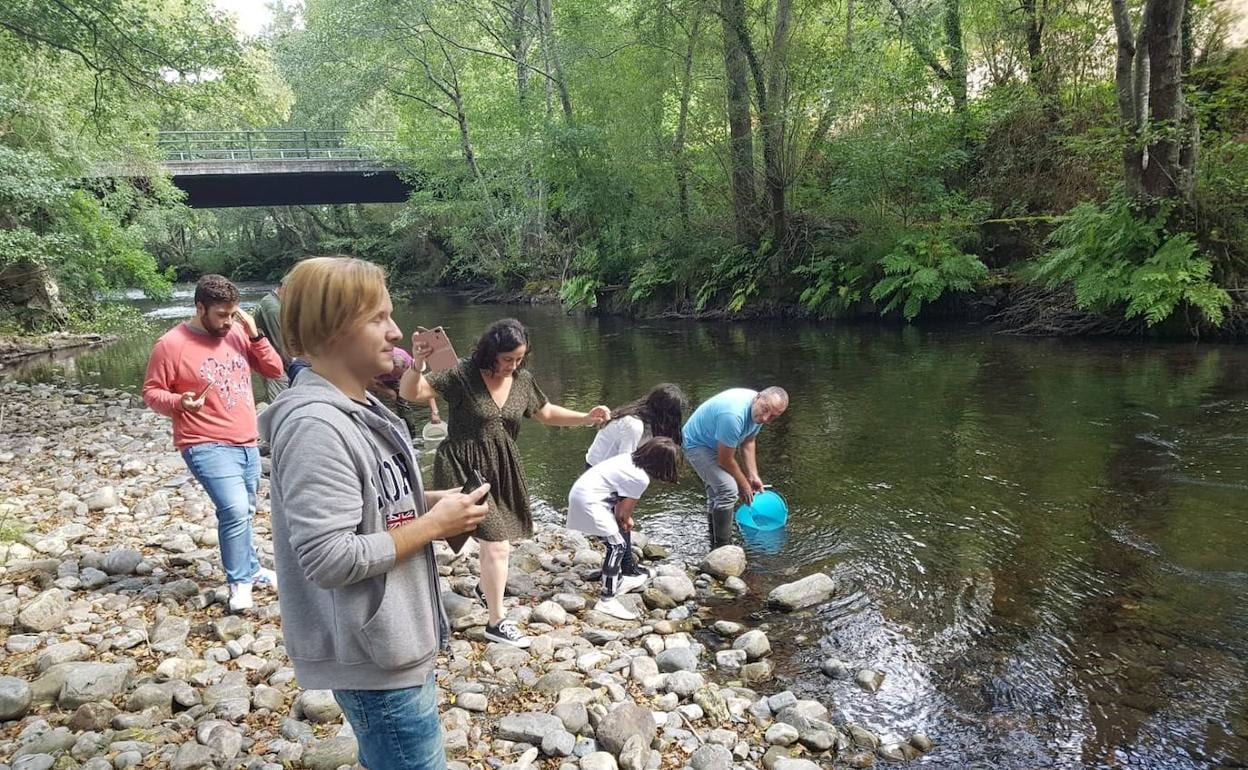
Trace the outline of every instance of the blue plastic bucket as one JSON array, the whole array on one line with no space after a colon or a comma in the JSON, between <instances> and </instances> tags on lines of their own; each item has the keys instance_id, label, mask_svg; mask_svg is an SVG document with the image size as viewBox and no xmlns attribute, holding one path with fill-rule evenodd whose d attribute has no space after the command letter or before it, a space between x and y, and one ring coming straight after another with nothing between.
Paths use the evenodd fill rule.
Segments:
<instances>
[{"instance_id":1,"label":"blue plastic bucket","mask_svg":"<svg viewBox=\"0 0 1248 770\"><path fill-rule=\"evenodd\" d=\"M785 526L787 522L788 510L787 504L781 495L773 490L765 490L754 495L752 504L739 506L735 514L735 519L742 528L765 532L779 529Z\"/></svg>"}]
</instances>

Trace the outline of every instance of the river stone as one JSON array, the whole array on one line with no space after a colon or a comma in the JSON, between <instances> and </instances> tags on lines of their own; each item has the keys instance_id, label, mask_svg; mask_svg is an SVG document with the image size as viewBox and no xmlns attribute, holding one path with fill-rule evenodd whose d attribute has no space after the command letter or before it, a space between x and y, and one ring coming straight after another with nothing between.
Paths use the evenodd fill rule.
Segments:
<instances>
[{"instance_id":1,"label":"river stone","mask_svg":"<svg viewBox=\"0 0 1248 770\"><path fill-rule=\"evenodd\" d=\"M449 621L453 624L457 621L470 615L478 609L478 605L473 600L450 591L442 591L443 605Z\"/></svg>"},{"instance_id":2,"label":"river stone","mask_svg":"<svg viewBox=\"0 0 1248 770\"><path fill-rule=\"evenodd\" d=\"M487 696L481 693L465 692L457 696L455 703L460 707L469 712L483 713L487 711L488 705Z\"/></svg>"},{"instance_id":3,"label":"river stone","mask_svg":"<svg viewBox=\"0 0 1248 770\"><path fill-rule=\"evenodd\" d=\"M202 694L203 705L211 712L229 721L238 721L251 712L251 691L240 672L232 672L223 681L204 690Z\"/></svg>"},{"instance_id":4,"label":"river stone","mask_svg":"<svg viewBox=\"0 0 1248 770\"><path fill-rule=\"evenodd\" d=\"M52 645L39 652L36 661L36 672L43 673L53 666L63 663L81 661L90 657L91 648L79 641L74 640Z\"/></svg>"},{"instance_id":5,"label":"river stone","mask_svg":"<svg viewBox=\"0 0 1248 770\"><path fill-rule=\"evenodd\" d=\"M648 587L642 593L642 600L644 604L648 609L665 611L674 609L678 604L671 596L656 588L652 587Z\"/></svg>"},{"instance_id":6,"label":"river stone","mask_svg":"<svg viewBox=\"0 0 1248 770\"><path fill-rule=\"evenodd\" d=\"M654 578L649 587L668 597L675 603L682 603L696 596L695 586L688 576L683 575L664 575Z\"/></svg>"},{"instance_id":7,"label":"river stone","mask_svg":"<svg viewBox=\"0 0 1248 770\"><path fill-rule=\"evenodd\" d=\"M730 720L728 708L721 694L717 691L703 686L693 694L693 702L702 709L704 719L713 726L728 724Z\"/></svg>"},{"instance_id":8,"label":"river stone","mask_svg":"<svg viewBox=\"0 0 1248 770\"><path fill-rule=\"evenodd\" d=\"M186 641L191 629L190 621L184 617L171 615L157 623L151 634L150 640L153 651L169 654L174 653L185 647Z\"/></svg>"},{"instance_id":9,"label":"river stone","mask_svg":"<svg viewBox=\"0 0 1248 770\"><path fill-rule=\"evenodd\" d=\"M650 760L650 748L645 744L643 736L630 736L620 754L618 760L620 770L647 770Z\"/></svg>"},{"instance_id":10,"label":"river stone","mask_svg":"<svg viewBox=\"0 0 1248 770\"><path fill-rule=\"evenodd\" d=\"M742 667L740 674L742 680L747 686L766 682L771 680L773 676L773 667L771 662L766 660L749 663Z\"/></svg>"},{"instance_id":11,"label":"river stone","mask_svg":"<svg viewBox=\"0 0 1248 770\"><path fill-rule=\"evenodd\" d=\"M916 733L910 738L909 745L921 752L925 753L931 751L933 747L933 743L929 737L923 733Z\"/></svg>"},{"instance_id":12,"label":"river stone","mask_svg":"<svg viewBox=\"0 0 1248 770\"><path fill-rule=\"evenodd\" d=\"M657 731L657 726L650 710L631 702L626 701L617 705L600 720L596 728L595 735L598 742L604 749L614 755L618 756L630 736L641 736L647 747L652 743Z\"/></svg>"},{"instance_id":13,"label":"river stone","mask_svg":"<svg viewBox=\"0 0 1248 770\"><path fill-rule=\"evenodd\" d=\"M0 721L5 721L19 719L26 714L33 700L33 693L29 684L23 679L3 675L0 679Z\"/></svg>"},{"instance_id":14,"label":"river stone","mask_svg":"<svg viewBox=\"0 0 1248 770\"><path fill-rule=\"evenodd\" d=\"M541 753L546 756L553 757L566 757L572 755L576 742L575 735L565 730L555 730L544 735L541 741Z\"/></svg>"},{"instance_id":15,"label":"river stone","mask_svg":"<svg viewBox=\"0 0 1248 770\"><path fill-rule=\"evenodd\" d=\"M300 694L296 700L295 708L296 714L301 714L308 721L314 724L325 724L338 721L342 715L342 710L334 697L332 692L328 690L306 690Z\"/></svg>"},{"instance_id":16,"label":"river stone","mask_svg":"<svg viewBox=\"0 0 1248 770\"><path fill-rule=\"evenodd\" d=\"M132 663L112 664L88 662L75 662L55 666L49 670L48 675L63 670L64 678L57 702L64 709L74 709L86 703L109 700L125 691L129 684L133 670Z\"/></svg>"},{"instance_id":17,"label":"river stone","mask_svg":"<svg viewBox=\"0 0 1248 770\"><path fill-rule=\"evenodd\" d=\"M102 568L105 573L115 576L133 574L142 560L142 555L139 551L132 549L118 549L108 553L105 557Z\"/></svg>"},{"instance_id":18,"label":"river stone","mask_svg":"<svg viewBox=\"0 0 1248 770\"><path fill-rule=\"evenodd\" d=\"M821 770L819 765L810 760L802 758L779 758L772 767L772 770Z\"/></svg>"},{"instance_id":19,"label":"river stone","mask_svg":"<svg viewBox=\"0 0 1248 770\"><path fill-rule=\"evenodd\" d=\"M134 690L126 700L126 710L132 712L141 712L151 708L156 708L164 715L172 714L172 693L168 688L149 683L141 685Z\"/></svg>"},{"instance_id":20,"label":"river stone","mask_svg":"<svg viewBox=\"0 0 1248 770\"><path fill-rule=\"evenodd\" d=\"M343 765L355 765L357 757L357 742L355 738L350 736L339 736L319 741L306 748L303 755L303 766L309 770L336 770Z\"/></svg>"},{"instance_id":21,"label":"river stone","mask_svg":"<svg viewBox=\"0 0 1248 770\"><path fill-rule=\"evenodd\" d=\"M211 770L215 767L212 750L207 746L188 741L179 747L171 766L172 770Z\"/></svg>"},{"instance_id":22,"label":"river stone","mask_svg":"<svg viewBox=\"0 0 1248 770\"><path fill-rule=\"evenodd\" d=\"M485 653L485 659L494 669L516 669L531 663L531 655L527 650L521 649L508 644L498 643L489 643Z\"/></svg>"},{"instance_id":23,"label":"river stone","mask_svg":"<svg viewBox=\"0 0 1248 770\"><path fill-rule=\"evenodd\" d=\"M734 641L733 649L742 650L746 652L749 661L756 661L771 654L771 646L767 636L762 630L751 630L743 634Z\"/></svg>"},{"instance_id":24,"label":"river stone","mask_svg":"<svg viewBox=\"0 0 1248 770\"><path fill-rule=\"evenodd\" d=\"M853 678L853 672L849 665L843 661L833 658L829 658L821 663L821 670L824 675L834 679L843 680L847 680Z\"/></svg>"},{"instance_id":25,"label":"river stone","mask_svg":"<svg viewBox=\"0 0 1248 770\"><path fill-rule=\"evenodd\" d=\"M727 650L720 650L716 652L716 664L718 668L728 671L736 671L741 669L748 660L748 656L745 650L733 649Z\"/></svg>"},{"instance_id":26,"label":"river stone","mask_svg":"<svg viewBox=\"0 0 1248 770\"><path fill-rule=\"evenodd\" d=\"M554 670L542 676L534 685L534 689L540 692L550 694L557 694L563 690L579 687L584 682L584 678L576 672L563 670Z\"/></svg>"},{"instance_id":27,"label":"river stone","mask_svg":"<svg viewBox=\"0 0 1248 770\"><path fill-rule=\"evenodd\" d=\"M733 759L731 751L723 746L712 744L707 744L698 748L691 757L689 764L693 770L725 770L732 767Z\"/></svg>"},{"instance_id":28,"label":"river stone","mask_svg":"<svg viewBox=\"0 0 1248 770\"><path fill-rule=\"evenodd\" d=\"M731 577L738 577L744 573L746 566L746 554L740 546L734 545L728 545L712 550L703 560L700 567L702 571L720 579Z\"/></svg>"},{"instance_id":29,"label":"river stone","mask_svg":"<svg viewBox=\"0 0 1248 770\"><path fill-rule=\"evenodd\" d=\"M579 734L587 728L589 722L587 709L584 703L577 702L563 702L556 705L553 710L553 714L561 720L565 730L574 735Z\"/></svg>"},{"instance_id":30,"label":"river stone","mask_svg":"<svg viewBox=\"0 0 1248 770\"><path fill-rule=\"evenodd\" d=\"M632 659L630 669L630 678L636 682L643 682L647 679L660 673L658 665L655 659L647 656L640 656Z\"/></svg>"},{"instance_id":31,"label":"river stone","mask_svg":"<svg viewBox=\"0 0 1248 770\"><path fill-rule=\"evenodd\" d=\"M107 729L114 717L118 715L119 709L110 702L85 703L75 711L68 724L70 730L76 732L102 731Z\"/></svg>"},{"instance_id":32,"label":"river stone","mask_svg":"<svg viewBox=\"0 0 1248 770\"><path fill-rule=\"evenodd\" d=\"M869 692L877 692L883 684L885 677L882 673L869 669L862 669L855 676L855 683L863 689Z\"/></svg>"},{"instance_id":33,"label":"river stone","mask_svg":"<svg viewBox=\"0 0 1248 770\"><path fill-rule=\"evenodd\" d=\"M849 737L853 744L859 748L866 749L874 751L880 745L880 739L876 734L865 728L859 725L851 723L846 728Z\"/></svg>"},{"instance_id":34,"label":"river stone","mask_svg":"<svg viewBox=\"0 0 1248 770\"><path fill-rule=\"evenodd\" d=\"M728 590L735 594L742 595L749 593L749 586L739 577L728 577L724 582L724 587Z\"/></svg>"},{"instance_id":35,"label":"river stone","mask_svg":"<svg viewBox=\"0 0 1248 770\"><path fill-rule=\"evenodd\" d=\"M666 682L666 688L667 692L676 694L679 698L687 698L693 695L704 683L703 677L695 672L679 671L668 675Z\"/></svg>"},{"instance_id":36,"label":"river stone","mask_svg":"<svg viewBox=\"0 0 1248 770\"><path fill-rule=\"evenodd\" d=\"M39 594L33 599L28 602L18 615L18 622L25 628L39 632L46 632L60 629L65 623L65 618L68 607L64 597L59 589L50 589Z\"/></svg>"},{"instance_id":37,"label":"river stone","mask_svg":"<svg viewBox=\"0 0 1248 770\"><path fill-rule=\"evenodd\" d=\"M619 770L618 765L615 759L611 754L604 752L593 752L582 757L580 761L580 770Z\"/></svg>"},{"instance_id":38,"label":"river stone","mask_svg":"<svg viewBox=\"0 0 1248 770\"><path fill-rule=\"evenodd\" d=\"M527 712L521 714L505 716L499 721L496 734L500 739L540 745L544 736L549 733L564 730L563 724L558 717L548 714L536 712Z\"/></svg>"},{"instance_id":39,"label":"river stone","mask_svg":"<svg viewBox=\"0 0 1248 770\"><path fill-rule=\"evenodd\" d=\"M764 738L769 745L787 747L798 741L799 737L799 733L796 728L785 723L775 723L768 728L764 736Z\"/></svg>"},{"instance_id":40,"label":"river stone","mask_svg":"<svg viewBox=\"0 0 1248 770\"><path fill-rule=\"evenodd\" d=\"M238 756L242 748L243 734L237 729L227 724L218 724L209 731L203 743L211 750L214 760L219 763L226 763Z\"/></svg>"},{"instance_id":41,"label":"river stone","mask_svg":"<svg viewBox=\"0 0 1248 770\"><path fill-rule=\"evenodd\" d=\"M660 673L670 673L678 671L695 671L698 666L698 655L690 648L678 648L661 651L655 659Z\"/></svg>"},{"instance_id":42,"label":"river stone","mask_svg":"<svg viewBox=\"0 0 1248 770\"><path fill-rule=\"evenodd\" d=\"M818 572L794 582L780 585L772 590L768 598L769 602L784 610L790 611L801 609L822 603L828 599L836 589L835 581L825 573Z\"/></svg>"},{"instance_id":43,"label":"river stone","mask_svg":"<svg viewBox=\"0 0 1248 770\"><path fill-rule=\"evenodd\" d=\"M102 511L106 509L118 507L120 505L120 501L116 491L113 486L104 486L89 495L84 502L85 502L89 511L93 512Z\"/></svg>"},{"instance_id":44,"label":"river stone","mask_svg":"<svg viewBox=\"0 0 1248 770\"><path fill-rule=\"evenodd\" d=\"M568 613L564 608L554 601L544 601L534 608L532 615L533 620L552 626L557 627L565 625L568 621Z\"/></svg>"},{"instance_id":45,"label":"river stone","mask_svg":"<svg viewBox=\"0 0 1248 770\"><path fill-rule=\"evenodd\" d=\"M16 759L11 766L12 770L50 770L54 767L56 760L51 754L28 754Z\"/></svg>"}]
</instances>

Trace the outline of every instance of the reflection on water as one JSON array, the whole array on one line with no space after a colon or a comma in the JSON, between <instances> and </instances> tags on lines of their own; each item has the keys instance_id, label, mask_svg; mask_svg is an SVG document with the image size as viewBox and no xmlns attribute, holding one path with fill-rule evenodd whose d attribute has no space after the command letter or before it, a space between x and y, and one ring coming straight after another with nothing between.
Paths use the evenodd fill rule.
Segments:
<instances>
[{"instance_id":1,"label":"reflection on water","mask_svg":"<svg viewBox=\"0 0 1248 770\"><path fill-rule=\"evenodd\" d=\"M512 313L533 327L532 369L549 396L571 406L619 405L661 381L678 382L696 403L725 387L782 384L793 394L789 414L760 435L759 457L763 478L786 496L791 511L784 542L747 540L754 594L816 569L829 570L842 588L831 603L788 619L751 606L752 619L771 624L785 685L835 704L847 717L888 733L926 730L939 744L923 762L933 767L1088 767L1191 768L1248 763L1248 475L1248 354L1240 348L1016 340L958 331L773 324L694 324L569 317L556 308L467 306L442 297L420 297L397 311L401 326L444 324L461 354L490 319ZM554 521L580 468L591 433L529 424L520 439L539 517ZM697 554L707 541L700 489L692 475L676 487L654 486L639 508L639 524L653 537L682 553ZM137 335L111 348L81 356L66 372L74 378L137 390L153 335ZM885 672L885 686L874 696L821 676L818 664L831 655ZM49 378L63 365L49 365L24 376ZM166 306L146 306L155 319L177 315ZM172 304L187 313L191 297L178 295Z\"/></svg>"}]
</instances>

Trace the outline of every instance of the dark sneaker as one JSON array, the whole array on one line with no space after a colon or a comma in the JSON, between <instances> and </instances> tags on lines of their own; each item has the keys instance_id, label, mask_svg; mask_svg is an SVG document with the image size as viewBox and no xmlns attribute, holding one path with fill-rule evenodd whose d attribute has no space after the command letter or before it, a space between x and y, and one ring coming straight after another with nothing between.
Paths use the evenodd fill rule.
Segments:
<instances>
[{"instance_id":1,"label":"dark sneaker","mask_svg":"<svg viewBox=\"0 0 1248 770\"><path fill-rule=\"evenodd\" d=\"M473 593L475 598L482 606L486 606L487 602L480 581L474 586Z\"/></svg>"},{"instance_id":2,"label":"dark sneaker","mask_svg":"<svg viewBox=\"0 0 1248 770\"><path fill-rule=\"evenodd\" d=\"M510 645L526 650L531 644L531 638L521 632L511 620L505 619L495 626L486 626L484 635L487 640Z\"/></svg>"}]
</instances>

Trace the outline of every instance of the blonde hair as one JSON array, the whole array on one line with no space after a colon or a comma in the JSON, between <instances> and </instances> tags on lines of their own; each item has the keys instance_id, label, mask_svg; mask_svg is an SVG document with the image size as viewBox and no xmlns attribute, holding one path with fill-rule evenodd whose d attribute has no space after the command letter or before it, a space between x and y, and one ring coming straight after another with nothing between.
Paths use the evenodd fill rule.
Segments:
<instances>
[{"instance_id":1,"label":"blonde hair","mask_svg":"<svg viewBox=\"0 0 1248 770\"><path fill-rule=\"evenodd\" d=\"M386 294L386 273L380 266L361 259L339 255L308 258L296 265L283 282L281 325L287 349L295 356L320 355L347 332L377 311Z\"/></svg>"}]
</instances>

